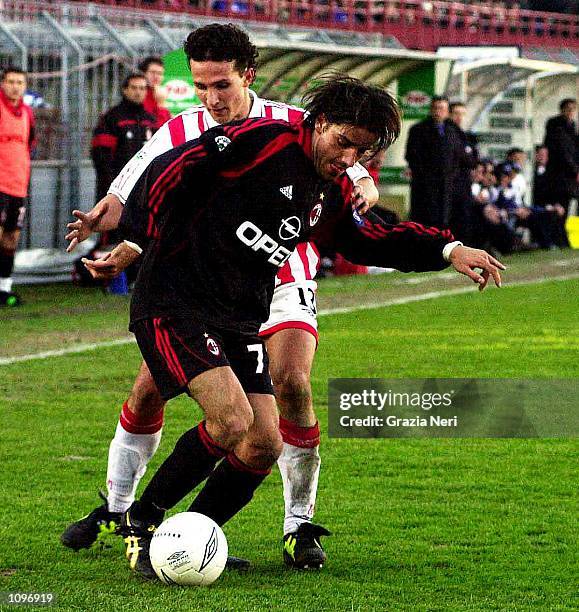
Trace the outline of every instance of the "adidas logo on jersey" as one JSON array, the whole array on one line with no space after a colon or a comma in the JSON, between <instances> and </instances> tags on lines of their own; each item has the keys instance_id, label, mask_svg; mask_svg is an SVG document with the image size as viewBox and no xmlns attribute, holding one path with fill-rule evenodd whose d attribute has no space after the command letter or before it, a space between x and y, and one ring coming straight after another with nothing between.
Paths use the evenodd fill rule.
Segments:
<instances>
[{"instance_id":1,"label":"adidas logo on jersey","mask_svg":"<svg viewBox=\"0 0 579 612\"><path fill-rule=\"evenodd\" d=\"M280 192L290 200L292 200L293 188L292 184L288 186L282 187L280 188Z\"/></svg>"}]
</instances>

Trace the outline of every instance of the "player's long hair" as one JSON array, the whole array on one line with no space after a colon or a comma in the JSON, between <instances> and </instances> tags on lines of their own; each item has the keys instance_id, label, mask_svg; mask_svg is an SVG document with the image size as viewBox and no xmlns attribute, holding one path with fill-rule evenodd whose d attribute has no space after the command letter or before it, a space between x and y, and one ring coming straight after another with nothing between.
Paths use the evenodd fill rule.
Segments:
<instances>
[{"instance_id":1,"label":"player's long hair","mask_svg":"<svg viewBox=\"0 0 579 612\"><path fill-rule=\"evenodd\" d=\"M243 30L232 24L225 24L213 23L197 29L189 34L184 44L184 50L188 61L213 61L217 62L226 61L234 61L236 70L241 74L248 69L255 71L258 54L256 46L252 44L248 36Z\"/></svg>"},{"instance_id":2,"label":"player's long hair","mask_svg":"<svg viewBox=\"0 0 579 612\"><path fill-rule=\"evenodd\" d=\"M305 93L303 97L303 106L308 113L305 123L314 128L317 119L322 115L332 124L345 124L363 128L376 135L377 140L375 151L389 147L399 136L401 128L401 113L395 98L381 88L363 83L358 79L345 75L332 73L324 75L318 78L319 82Z\"/></svg>"}]
</instances>

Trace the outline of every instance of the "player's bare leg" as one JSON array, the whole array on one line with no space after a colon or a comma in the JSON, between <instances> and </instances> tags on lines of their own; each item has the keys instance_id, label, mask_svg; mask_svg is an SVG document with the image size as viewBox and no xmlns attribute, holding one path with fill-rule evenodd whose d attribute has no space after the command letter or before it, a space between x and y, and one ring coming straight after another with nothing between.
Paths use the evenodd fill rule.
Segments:
<instances>
[{"instance_id":1,"label":"player's bare leg","mask_svg":"<svg viewBox=\"0 0 579 612\"><path fill-rule=\"evenodd\" d=\"M266 344L270 360L270 370L280 415L280 429L283 440L283 450L278 463L283 482L285 506L284 531L284 559L287 565L300 569L319 568L325 563L326 556L319 542L320 536L330 534L325 529L311 523L314 513L320 466L319 443L319 427L313 408L310 375L316 348L316 338L310 333L302 329L282 329L268 338Z\"/></svg>"},{"instance_id":2,"label":"player's bare leg","mask_svg":"<svg viewBox=\"0 0 579 612\"><path fill-rule=\"evenodd\" d=\"M251 500L256 489L270 472L282 450L282 440L280 435L277 409L273 396L265 394L247 394L253 412L254 420L246 435L212 472L203 488L190 506L189 511L201 513L211 517L220 525L224 524Z\"/></svg>"},{"instance_id":3,"label":"player's bare leg","mask_svg":"<svg viewBox=\"0 0 579 612\"><path fill-rule=\"evenodd\" d=\"M84 517L68 526L61 536L61 542L66 546L75 550L90 547L102 537L114 532L120 523L121 514L127 510L134 501L137 487L146 470L147 465L159 446L162 433L164 402L161 397L145 362L141 366L128 399L123 405L115 433L109 448L107 472L107 482L108 498L103 498L104 503L96 508Z\"/></svg>"},{"instance_id":4,"label":"player's bare leg","mask_svg":"<svg viewBox=\"0 0 579 612\"><path fill-rule=\"evenodd\" d=\"M273 396L253 394L250 401L230 367L217 367L194 378L189 385L190 395L200 404L206 419L180 437L172 452L152 478L139 501L135 502L123 517L123 528L127 537L127 554L131 567L144 577L155 578L147 551L155 527L162 521L165 511L175 505L207 477L206 483L189 510L200 512L223 524L249 502L255 490L266 477L281 451L281 442ZM244 460L235 455L238 449Z\"/></svg>"}]
</instances>

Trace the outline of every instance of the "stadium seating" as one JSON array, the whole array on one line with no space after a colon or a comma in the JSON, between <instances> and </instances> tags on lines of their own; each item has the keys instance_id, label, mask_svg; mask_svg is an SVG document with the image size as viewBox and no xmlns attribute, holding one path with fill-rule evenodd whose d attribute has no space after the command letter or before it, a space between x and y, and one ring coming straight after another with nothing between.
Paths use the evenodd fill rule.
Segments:
<instances>
[{"instance_id":1,"label":"stadium seating","mask_svg":"<svg viewBox=\"0 0 579 612\"><path fill-rule=\"evenodd\" d=\"M187 12L195 15L237 19L241 18L286 25L355 31L376 32L395 37L407 48L433 50L440 45L519 45L545 48L579 47L579 16L572 14L541 12L521 9L519 2L488 2L466 3L420 0L157 0L96 0L109 6L165 11Z\"/></svg>"}]
</instances>

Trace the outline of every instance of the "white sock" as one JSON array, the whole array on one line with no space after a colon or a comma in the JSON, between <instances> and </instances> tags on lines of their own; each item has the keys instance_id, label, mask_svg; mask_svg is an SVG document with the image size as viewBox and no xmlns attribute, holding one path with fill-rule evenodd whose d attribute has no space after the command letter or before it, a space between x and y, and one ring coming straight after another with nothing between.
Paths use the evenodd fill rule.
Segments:
<instances>
[{"instance_id":1,"label":"white sock","mask_svg":"<svg viewBox=\"0 0 579 612\"><path fill-rule=\"evenodd\" d=\"M110 444L109 451L107 474L108 508L110 512L125 512L134 501L136 489L147 468L148 463L155 453L160 443L162 433L162 429L152 434L134 434L126 431L119 422L113 439Z\"/></svg>"},{"instance_id":2,"label":"white sock","mask_svg":"<svg viewBox=\"0 0 579 612\"><path fill-rule=\"evenodd\" d=\"M0 277L0 291L10 293L12 289L13 281L14 280L10 277L11 278Z\"/></svg>"},{"instance_id":3,"label":"white sock","mask_svg":"<svg viewBox=\"0 0 579 612\"><path fill-rule=\"evenodd\" d=\"M295 532L302 523L311 521L314 514L320 468L321 463L318 446L307 448L298 447L284 442L282 454L278 460L278 464L282 478L285 504L284 534Z\"/></svg>"}]
</instances>

